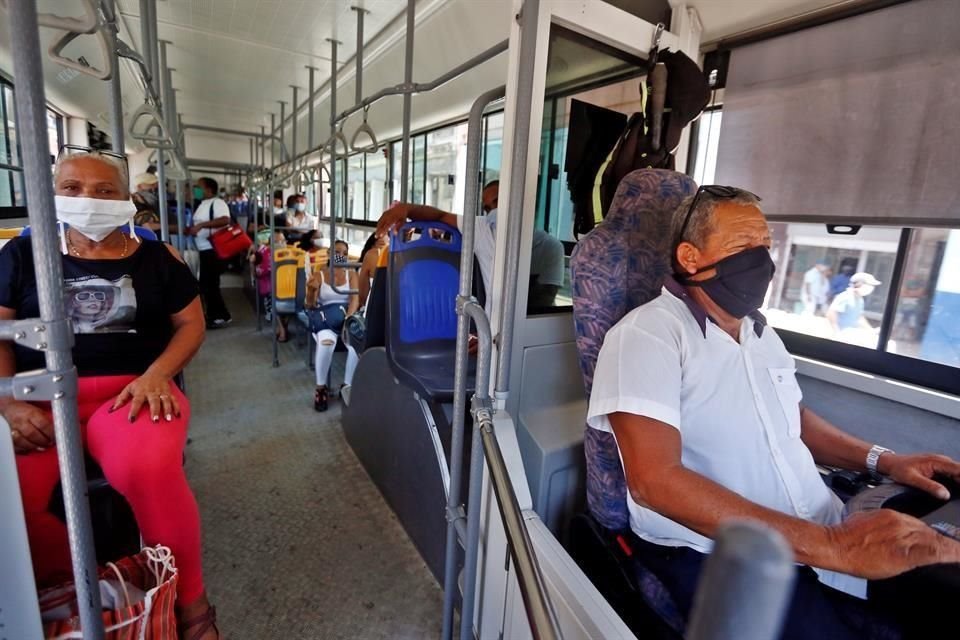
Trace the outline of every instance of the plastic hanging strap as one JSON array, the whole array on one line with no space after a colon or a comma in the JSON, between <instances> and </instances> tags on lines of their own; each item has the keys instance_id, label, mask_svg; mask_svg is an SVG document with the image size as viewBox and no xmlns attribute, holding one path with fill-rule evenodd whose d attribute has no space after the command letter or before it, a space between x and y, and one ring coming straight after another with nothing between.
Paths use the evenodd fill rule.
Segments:
<instances>
[{"instance_id":1,"label":"plastic hanging strap","mask_svg":"<svg viewBox=\"0 0 960 640\"><path fill-rule=\"evenodd\" d=\"M74 39L85 34L68 31L50 45L48 49L48 54L55 63L99 80L106 80L110 79L114 71L111 53L106 34L101 31L94 34L98 42L103 62L103 70L63 55L62 52Z\"/></svg>"},{"instance_id":2,"label":"plastic hanging strap","mask_svg":"<svg viewBox=\"0 0 960 640\"><path fill-rule=\"evenodd\" d=\"M363 109L363 122L358 128L350 141L350 145L353 151L358 152L368 153L372 154L377 152L379 148L379 144L376 136L373 130L368 124L367 120L369 108L369 105ZM358 139L362 133L366 133L370 139L370 144L362 147L357 144Z\"/></svg>"},{"instance_id":3,"label":"plastic hanging strap","mask_svg":"<svg viewBox=\"0 0 960 640\"><path fill-rule=\"evenodd\" d=\"M130 117L129 134L134 139L142 143L149 148L164 150L173 150L175 146L172 138L158 110L150 104L145 102ZM147 125L138 129L138 123L146 119ZM150 132L154 127L159 131L159 135L155 135Z\"/></svg>"},{"instance_id":4,"label":"plastic hanging strap","mask_svg":"<svg viewBox=\"0 0 960 640\"><path fill-rule=\"evenodd\" d=\"M341 127L340 129L334 132L325 144L324 147L332 156L336 151L336 144L339 140L342 146L342 152L337 155L344 156L349 155L350 149Z\"/></svg>"}]
</instances>

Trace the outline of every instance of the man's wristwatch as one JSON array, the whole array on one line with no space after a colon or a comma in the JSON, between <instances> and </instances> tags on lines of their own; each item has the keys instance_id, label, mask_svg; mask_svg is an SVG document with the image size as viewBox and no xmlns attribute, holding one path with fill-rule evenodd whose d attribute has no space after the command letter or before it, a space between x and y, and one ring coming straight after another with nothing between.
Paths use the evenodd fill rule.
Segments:
<instances>
[{"instance_id":1,"label":"man's wristwatch","mask_svg":"<svg viewBox=\"0 0 960 640\"><path fill-rule=\"evenodd\" d=\"M873 445L866 456L866 466L867 470L873 473L879 473L877 467L880 457L884 453L896 453L892 450L878 445Z\"/></svg>"}]
</instances>

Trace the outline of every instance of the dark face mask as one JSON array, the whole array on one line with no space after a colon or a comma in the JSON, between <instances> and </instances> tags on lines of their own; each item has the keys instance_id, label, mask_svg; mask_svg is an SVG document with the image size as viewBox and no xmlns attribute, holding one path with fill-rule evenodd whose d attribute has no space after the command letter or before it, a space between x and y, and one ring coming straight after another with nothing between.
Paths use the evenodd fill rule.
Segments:
<instances>
[{"instance_id":1,"label":"dark face mask","mask_svg":"<svg viewBox=\"0 0 960 640\"><path fill-rule=\"evenodd\" d=\"M731 255L713 264L700 268L695 275L711 269L716 269L716 275L706 280L694 281L687 275L683 275L678 278L688 286L700 286L718 306L735 318L740 319L761 308L766 292L775 272L775 265L767 248L760 246Z\"/></svg>"}]
</instances>

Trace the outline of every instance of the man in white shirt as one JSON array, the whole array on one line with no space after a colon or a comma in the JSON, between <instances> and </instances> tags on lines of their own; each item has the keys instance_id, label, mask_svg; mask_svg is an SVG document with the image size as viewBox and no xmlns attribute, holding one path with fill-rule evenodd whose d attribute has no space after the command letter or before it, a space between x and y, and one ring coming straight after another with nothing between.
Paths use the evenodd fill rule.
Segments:
<instances>
[{"instance_id":1,"label":"man in white shirt","mask_svg":"<svg viewBox=\"0 0 960 640\"><path fill-rule=\"evenodd\" d=\"M829 280L828 276L829 266L825 263L819 262L804 273L802 288L803 315L812 316L824 311L828 298L829 290Z\"/></svg>"},{"instance_id":2,"label":"man in white shirt","mask_svg":"<svg viewBox=\"0 0 960 640\"><path fill-rule=\"evenodd\" d=\"M564 283L565 257L562 243L542 230L535 230L531 258L531 272L530 307L552 306L557 293ZM496 227L498 208L499 181L495 180L487 184L481 192L481 204L486 215L477 217L475 225L474 250L486 291L487 313L491 313L492 285L496 247ZM440 221L452 227L461 228L463 217L430 206L399 203L386 210L378 223L377 234L381 235L402 225L406 220L429 221Z\"/></svg>"},{"instance_id":3,"label":"man in white shirt","mask_svg":"<svg viewBox=\"0 0 960 640\"><path fill-rule=\"evenodd\" d=\"M218 190L218 183L211 178L204 177L197 180L197 186L202 192L202 198L193 215L193 225L187 229L188 235L194 236L200 260L199 283L206 316L207 329L217 329L227 326L232 320L221 293L220 286L220 277L224 269L224 263L219 259L210 242L210 236L213 230L229 225L230 220L229 208L225 201L216 197Z\"/></svg>"},{"instance_id":4,"label":"man in white shirt","mask_svg":"<svg viewBox=\"0 0 960 640\"><path fill-rule=\"evenodd\" d=\"M960 545L912 517L884 509L843 521L840 501L822 482L815 463L857 470L868 468L946 499L948 491L932 477L939 473L960 478L960 464L940 455L898 455L844 433L802 405L792 357L758 311L774 273L768 227L755 196L738 189L704 186L677 209L672 226L674 272L658 298L632 311L608 332L597 361L588 415L589 427L614 434L627 480L630 526L637 538L634 553L666 585L683 613L688 614L701 565L720 524L737 517L758 520L779 531L793 547L799 567L796 590L782 638L869 638L883 617L860 599L866 597L866 580L890 577L921 565L960 561Z\"/></svg>"}]
</instances>

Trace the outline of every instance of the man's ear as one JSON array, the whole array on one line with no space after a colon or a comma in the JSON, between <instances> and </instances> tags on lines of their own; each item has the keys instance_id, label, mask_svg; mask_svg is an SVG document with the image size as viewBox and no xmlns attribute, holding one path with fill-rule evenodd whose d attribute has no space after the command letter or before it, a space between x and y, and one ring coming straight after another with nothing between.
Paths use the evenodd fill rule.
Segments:
<instances>
[{"instance_id":1,"label":"man's ear","mask_svg":"<svg viewBox=\"0 0 960 640\"><path fill-rule=\"evenodd\" d=\"M683 271L689 274L694 274L697 270L697 265L700 259L700 252L698 248L691 243L687 242L681 242L677 248L675 257L677 262Z\"/></svg>"}]
</instances>

